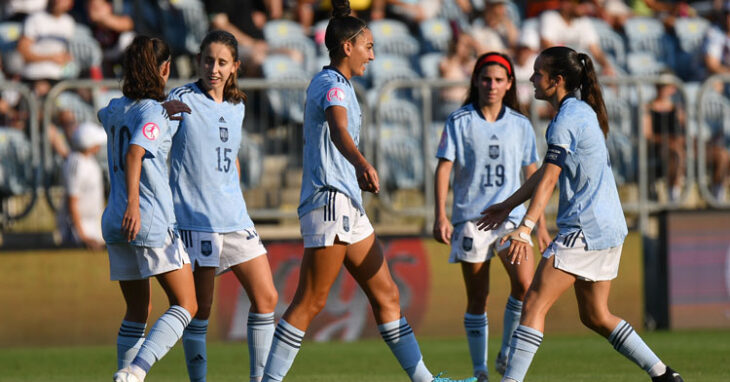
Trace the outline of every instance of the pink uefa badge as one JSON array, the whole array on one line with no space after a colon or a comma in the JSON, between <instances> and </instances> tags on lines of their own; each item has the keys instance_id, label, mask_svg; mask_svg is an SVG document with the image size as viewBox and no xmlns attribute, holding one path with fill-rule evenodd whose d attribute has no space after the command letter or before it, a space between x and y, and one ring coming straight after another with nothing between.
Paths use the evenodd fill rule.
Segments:
<instances>
[{"instance_id":1,"label":"pink uefa badge","mask_svg":"<svg viewBox=\"0 0 730 382\"><path fill-rule=\"evenodd\" d=\"M329 102L331 102L334 100L343 101L345 98L345 94L343 90L339 88L335 87L336 88L331 88L327 93L326 97Z\"/></svg>"},{"instance_id":2,"label":"pink uefa badge","mask_svg":"<svg viewBox=\"0 0 730 382\"><path fill-rule=\"evenodd\" d=\"M156 140L159 134L159 128L157 124L151 122L146 124L145 124L142 129L143 134L147 139L152 140Z\"/></svg>"}]
</instances>

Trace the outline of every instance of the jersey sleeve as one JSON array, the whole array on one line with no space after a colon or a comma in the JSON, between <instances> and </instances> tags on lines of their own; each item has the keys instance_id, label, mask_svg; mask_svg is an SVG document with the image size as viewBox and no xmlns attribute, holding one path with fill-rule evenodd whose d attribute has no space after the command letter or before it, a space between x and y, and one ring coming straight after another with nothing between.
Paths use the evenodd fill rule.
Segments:
<instances>
[{"instance_id":1,"label":"jersey sleeve","mask_svg":"<svg viewBox=\"0 0 730 382\"><path fill-rule=\"evenodd\" d=\"M576 138L574 129L568 119L562 118L557 118L549 128L548 133L546 138L548 147L545 158L545 162L555 164L562 168L565 163L568 153L571 153L575 151Z\"/></svg>"},{"instance_id":2,"label":"jersey sleeve","mask_svg":"<svg viewBox=\"0 0 730 382\"><path fill-rule=\"evenodd\" d=\"M442 132L439 144L436 155L437 158L448 160L454 162L456 155L456 141L455 143L456 133L454 123L454 119L450 118L446 123L444 128Z\"/></svg>"},{"instance_id":3,"label":"jersey sleeve","mask_svg":"<svg viewBox=\"0 0 730 382\"><path fill-rule=\"evenodd\" d=\"M147 107L143 108L137 117L134 122L134 126L130 126L133 132L130 144L134 144L142 147L147 151L146 156L154 157L161 140L163 131L169 128L168 123L167 115L163 107L157 102L150 101Z\"/></svg>"},{"instance_id":4,"label":"jersey sleeve","mask_svg":"<svg viewBox=\"0 0 730 382\"><path fill-rule=\"evenodd\" d=\"M352 101L347 99L348 95L346 90L347 84L340 82L325 80L320 84L318 96L322 105L322 110L326 110L332 106L341 106L347 109L349 104Z\"/></svg>"},{"instance_id":5,"label":"jersey sleeve","mask_svg":"<svg viewBox=\"0 0 730 382\"><path fill-rule=\"evenodd\" d=\"M524 142L522 164L523 167L538 162L538 154L536 144L536 139L535 135L534 130L529 122L525 121L523 127L525 132L524 137Z\"/></svg>"},{"instance_id":6,"label":"jersey sleeve","mask_svg":"<svg viewBox=\"0 0 730 382\"><path fill-rule=\"evenodd\" d=\"M81 173L80 165L81 165L78 155L72 154L67 159L62 169L63 178L63 182L67 195L76 197L81 195L82 191L80 182L79 181Z\"/></svg>"}]
</instances>

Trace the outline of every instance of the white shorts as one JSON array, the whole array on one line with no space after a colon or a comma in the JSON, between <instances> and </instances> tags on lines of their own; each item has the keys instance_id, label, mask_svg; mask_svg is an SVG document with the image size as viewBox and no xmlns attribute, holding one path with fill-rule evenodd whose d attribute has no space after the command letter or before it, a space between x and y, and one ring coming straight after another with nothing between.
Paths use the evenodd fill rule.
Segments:
<instances>
[{"instance_id":1,"label":"white shorts","mask_svg":"<svg viewBox=\"0 0 730 382\"><path fill-rule=\"evenodd\" d=\"M490 260L500 251L509 247L511 241L507 241L504 245L499 245L499 241L502 237L515 229L515 224L509 221L505 221L496 229L487 231L478 229L476 225L477 220L473 220L457 224L454 228L451 241L451 250L449 260L450 263L464 262L473 263L480 263Z\"/></svg>"},{"instance_id":2,"label":"white shorts","mask_svg":"<svg viewBox=\"0 0 730 382\"><path fill-rule=\"evenodd\" d=\"M255 228L251 228L239 231L224 233L207 232L184 230L180 230L180 236L190 257L193 267L216 267L216 274L223 273L233 266L250 260L267 253Z\"/></svg>"},{"instance_id":3,"label":"white shorts","mask_svg":"<svg viewBox=\"0 0 730 382\"><path fill-rule=\"evenodd\" d=\"M190 264L190 259L175 231L170 230L163 247L159 248L136 246L126 243L107 244L110 267L110 280L139 280L182 268L184 264Z\"/></svg>"},{"instance_id":4,"label":"white shorts","mask_svg":"<svg viewBox=\"0 0 730 382\"><path fill-rule=\"evenodd\" d=\"M370 236L374 230L367 216L356 207L347 196L334 190L329 190L328 202L325 206L312 210L300 218L300 229L303 239L305 248L311 248L332 246L336 236L340 241L350 244L356 243Z\"/></svg>"},{"instance_id":5,"label":"white shorts","mask_svg":"<svg viewBox=\"0 0 730 382\"><path fill-rule=\"evenodd\" d=\"M586 250L586 244L582 230L564 235L558 235L545 251L543 257L548 259L552 256L555 256L554 267L577 276L579 280L590 281L600 281L611 280L616 278L618 271L622 249L622 245L606 249L596 250Z\"/></svg>"}]
</instances>

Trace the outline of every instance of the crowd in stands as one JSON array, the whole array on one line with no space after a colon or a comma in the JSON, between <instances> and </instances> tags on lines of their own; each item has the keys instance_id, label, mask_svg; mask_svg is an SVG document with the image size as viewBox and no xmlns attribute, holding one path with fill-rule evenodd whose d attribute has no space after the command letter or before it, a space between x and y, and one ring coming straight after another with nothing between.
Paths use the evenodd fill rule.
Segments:
<instances>
[{"instance_id":1,"label":"crowd in stands","mask_svg":"<svg viewBox=\"0 0 730 382\"><path fill-rule=\"evenodd\" d=\"M715 0L694 1L648 0L350 0L351 6L359 17L369 22L374 35L376 56L363 85L370 90L393 78L425 78L468 79L475 57L487 51L503 51L514 59L520 102L527 108L533 97L529 79L537 52L551 45L566 45L590 54L604 76L668 74L682 81L690 92L690 99L671 91L669 99L690 104L699 83L714 73L730 73L730 2ZM136 33L162 38L173 48L173 77L190 78L195 75L192 63L202 37L210 28L229 31L239 40L242 65L240 78L300 79L307 82L313 73L328 62L323 36L330 10L329 0L7 0L0 2L0 81L27 83L40 100L57 81L78 78L105 79L120 78L121 53ZM725 199L729 166L727 150L730 139L730 127L720 115L721 123L713 130L707 152L719 152L707 157L717 197ZM26 102L12 89L0 90L0 131L26 129L29 116ZM644 132L657 153L666 151L682 162L686 159L672 132L646 126L632 130L634 135ZM464 101L464 88L441 89L434 120L442 120ZM650 125L672 110L662 89L652 87L647 102L656 94L658 98L650 103ZM49 133L55 153L64 158L70 151L64 144L74 133L55 118L58 129ZM92 111L98 108L90 93L76 92L67 98L74 102L58 102L60 108L68 108L79 118L77 103L87 103ZM671 164L660 170L669 180L672 195L676 196L683 166ZM722 113L730 113L726 89L720 89L715 100ZM674 113L678 124L686 124L689 117ZM64 117L61 110L54 116Z\"/></svg>"}]
</instances>

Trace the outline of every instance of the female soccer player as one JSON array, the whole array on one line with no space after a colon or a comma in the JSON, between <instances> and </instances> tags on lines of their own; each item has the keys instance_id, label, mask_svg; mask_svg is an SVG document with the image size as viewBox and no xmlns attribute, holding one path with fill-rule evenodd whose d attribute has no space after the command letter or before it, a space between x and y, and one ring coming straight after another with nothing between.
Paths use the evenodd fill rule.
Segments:
<instances>
[{"instance_id":1,"label":"female soccer player","mask_svg":"<svg viewBox=\"0 0 730 382\"><path fill-rule=\"evenodd\" d=\"M181 336L183 331L197 311L194 283L189 259L176 232L172 198L169 185L166 159L171 144L172 134L168 124L168 110L171 114L190 110L179 103L167 110L159 103L165 99L164 88L170 73L170 52L167 45L159 39L138 36L126 50L123 62L123 97L115 99L97 113L108 135L108 163L111 179L111 194L102 218L102 228L109 255L111 279L119 281L127 307L117 341L119 371L114 374L114 381L142 381L153 364L165 355ZM170 308L156 322L145 340L144 331L150 307L150 284L148 279L155 275L169 298Z\"/></svg>"},{"instance_id":2,"label":"female soccer player","mask_svg":"<svg viewBox=\"0 0 730 382\"><path fill-rule=\"evenodd\" d=\"M508 244L498 245L497 239L515 229L524 216L525 208L521 205L514 209L507 220L493 231L480 231L475 226L483 209L504 199L519 188L521 168L527 180L536 171L538 158L534 131L528 119L519 113L512 61L505 55L492 52L481 55L474 65L468 95L462 107L451 114L447 120L436 156L440 159L435 172L435 218L433 234L437 241L451 245L450 263L460 262L468 299L464 323L475 376L482 382L488 379L487 356L488 321L486 311L489 283L490 260L497 253L510 278L511 292L505 309L502 345L496 360L496 369L504 374L509 340L519 322L523 300L534 274L534 260L530 255L519 264L511 263L506 259ZM454 168L454 197L452 217L453 229L447 217L445 208L451 170ZM551 239L544 224L539 224L538 236L541 250L545 248Z\"/></svg>"},{"instance_id":3,"label":"female soccer player","mask_svg":"<svg viewBox=\"0 0 730 382\"><path fill-rule=\"evenodd\" d=\"M305 250L301 265L298 287L292 302L277 326L265 370L264 381L281 381L289 370L301 345L304 334L311 321L325 305L329 291L344 264L368 297L382 336L413 382L442 381L451 380L433 376L425 366L413 331L401 314L398 289L390 274L379 244L362 205L361 190L377 193L380 189L377 172L358 150L361 113L350 78L364 74L366 65L374 59L372 34L363 21L350 16L349 1L333 1L333 13L326 30L325 41L332 63L315 76L307 90L304 130L303 178L300 203L298 211Z\"/></svg>"},{"instance_id":4,"label":"female soccer player","mask_svg":"<svg viewBox=\"0 0 730 382\"><path fill-rule=\"evenodd\" d=\"M170 181L178 226L181 230L181 236L193 264L198 311L182 336L190 381L205 381L207 365L206 346L206 334L213 297L215 276L229 269L233 271L248 295L251 303L247 327L251 381L261 381L274 329L274 309L278 299L265 249L248 214L239 183L240 166L237 158L242 135L246 95L237 87L238 43L232 34L220 30L210 32L201 43L198 59L199 81L174 89L167 99L182 101L191 108L192 114L183 115L173 139Z\"/></svg>"},{"instance_id":5,"label":"female soccer player","mask_svg":"<svg viewBox=\"0 0 730 382\"><path fill-rule=\"evenodd\" d=\"M544 253L526 297L519 326L512 335L508 365L502 381L523 381L533 357L542 341L545 317L549 309L562 293L572 285L576 294L581 321L589 328L606 337L615 349L641 367L656 381L682 381L681 377L658 358L628 323L610 313L607 302L612 281L617 275L622 246L627 229L610 164L605 141L608 131L607 114L591 58L566 47L552 47L543 51L536 60L531 81L535 89L535 97L549 102L558 112L546 131L548 148L543 165L522 187L505 200L486 209L477 225L481 229L496 229L513 209L528 199L532 201L519 227L501 240L511 240L508 256L511 262L521 263L532 250L528 239L538 215L542 214L556 184L560 183L559 207L557 221L558 235ZM579 90L582 100L575 98Z\"/></svg>"}]
</instances>

